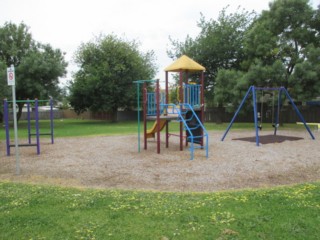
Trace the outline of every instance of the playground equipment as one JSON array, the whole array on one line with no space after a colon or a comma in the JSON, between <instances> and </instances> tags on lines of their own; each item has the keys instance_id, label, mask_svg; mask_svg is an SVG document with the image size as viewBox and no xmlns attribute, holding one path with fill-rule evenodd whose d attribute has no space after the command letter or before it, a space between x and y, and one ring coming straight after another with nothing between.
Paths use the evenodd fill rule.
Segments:
<instances>
[{"instance_id":1,"label":"playground equipment","mask_svg":"<svg viewBox=\"0 0 320 240\"><path fill-rule=\"evenodd\" d=\"M40 135L50 135L51 137L51 143L54 144L54 132L53 117L54 119L53 112L53 101L52 99L48 100L40 100L34 99L36 100L18 100L15 102L20 103L26 103L27 109L27 117L28 139L28 143L26 144L18 144L19 147L36 147L38 156L40 153ZM50 133L40 133L39 126L39 103L42 102L48 102L49 100L50 110ZM11 103L11 101L7 101L5 98L4 103L4 120L6 135L6 146L7 156L10 156L10 148L15 146L16 145L10 144L9 121L9 103ZM34 134L31 130L31 103L34 103L34 112L35 128L35 132ZM36 136L36 143L32 143L32 136Z\"/></svg>"},{"instance_id":2,"label":"playground equipment","mask_svg":"<svg viewBox=\"0 0 320 240\"><path fill-rule=\"evenodd\" d=\"M159 80L139 80L134 82L137 86L138 118L138 150L140 153L140 86L143 85L143 111L144 133L144 149L147 149L147 138L157 138L157 153L160 153L160 132L165 128L165 136L166 148L169 148L169 136L176 136L180 138L180 150L183 151L184 139L186 147L190 142L190 149L191 161L194 157L194 150L198 148L205 149L206 153L206 157L208 157L208 134L203 124L204 116L204 72L205 68L191 59L184 55L165 69L166 76L165 85L165 93L160 93ZM179 72L178 104L169 103L168 72ZM175 134L169 133L169 122L173 120L180 122L179 135ZM199 85L189 81L189 73L201 72L200 83ZM154 83L156 88L154 92L147 92L147 83ZM151 120L155 121L151 129L147 129L147 120ZM195 144L199 144L199 146L195 146Z\"/></svg>"},{"instance_id":3,"label":"playground equipment","mask_svg":"<svg viewBox=\"0 0 320 240\"><path fill-rule=\"evenodd\" d=\"M287 97L295 111L297 115L309 133L312 139L315 139L313 135L305 121L302 115L296 106L294 102L287 91L284 87L271 88L267 87L260 87L250 86L233 117L224 134L221 140L223 142L225 138L236 118L239 112L240 111L249 95L252 94L253 102L254 118L256 137L256 145L259 146L259 127L261 130L261 120L259 125L259 120L257 108L256 93L257 90L266 91L278 91L278 103L277 110L275 114L275 123L273 118L274 134L275 136L277 134L277 130L279 126L279 119L281 103L281 97L283 93L286 97ZM274 106L273 107L273 112L274 110ZM261 114L260 117L262 117ZM274 100L273 103L274 104Z\"/></svg>"}]
</instances>

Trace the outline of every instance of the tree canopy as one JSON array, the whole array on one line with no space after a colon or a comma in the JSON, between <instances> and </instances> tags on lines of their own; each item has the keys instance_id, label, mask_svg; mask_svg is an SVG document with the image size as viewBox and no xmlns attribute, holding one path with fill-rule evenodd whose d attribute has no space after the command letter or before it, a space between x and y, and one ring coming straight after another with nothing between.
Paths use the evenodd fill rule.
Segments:
<instances>
[{"instance_id":1,"label":"tree canopy","mask_svg":"<svg viewBox=\"0 0 320 240\"><path fill-rule=\"evenodd\" d=\"M217 74L220 69L239 69L241 63L244 58L243 43L246 31L255 17L254 12L249 12L239 8L237 12L228 14L228 7L225 7L220 13L217 20L212 19L208 20L202 14L197 26L201 29L199 35L193 39L189 36L182 42L171 40L172 45L172 49L168 51L169 57L174 58L180 57L183 53L191 57L206 68L205 77L205 85L207 102L212 102L214 90L216 85L215 79L216 81Z\"/></svg>"},{"instance_id":2,"label":"tree canopy","mask_svg":"<svg viewBox=\"0 0 320 240\"><path fill-rule=\"evenodd\" d=\"M174 56L184 53L188 54L208 69L206 77L208 82L207 91L207 102L219 105L239 102L250 85L266 87L271 86L285 86L296 100L309 100L320 95L320 77L319 73L320 65L319 57L320 45L320 10L311 8L308 0L275 0L269 4L269 10L265 10L259 16L245 11L227 15L225 9L221 12L217 21L207 21L202 17L199 24L202 32L194 39L188 37L184 43L173 42L173 49L168 56ZM215 99L209 98L210 94Z\"/></svg>"},{"instance_id":3,"label":"tree canopy","mask_svg":"<svg viewBox=\"0 0 320 240\"><path fill-rule=\"evenodd\" d=\"M129 108L135 105L136 89L132 81L142 79L150 79L154 77L156 68L154 64L154 53L151 51L143 53L138 50L139 44L135 41L130 41L119 38L114 35L109 35L105 36L100 36L89 42L81 45L75 55L75 61L78 65L80 69L75 73L73 81L70 86L70 95L69 99L71 105L78 114L87 110L95 112L108 112L112 114L114 122L116 120L116 113L119 108Z\"/></svg>"},{"instance_id":4,"label":"tree canopy","mask_svg":"<svg viewBox=\"0 0 320 240\"><path fill-rule=\"evenodd\" d=\"M51 96L54 97L59 94L59 78L65 76L67 64L64 59L64 55L60 49L55 49L48 44L44 44L37 42L33 39L28 27L23 22L19 25L11 23L5 23L3 27L0 27L0 58L1 88L3 89L0 93L2 98L11 98L9 87L7 87L6 74L6 68L12 65L14 65L16 73L16 98L21 100L39 98L47 99ZM19 104L19 110L18 117L21 115L23 104Z\"/></svg>"}]
</instances>

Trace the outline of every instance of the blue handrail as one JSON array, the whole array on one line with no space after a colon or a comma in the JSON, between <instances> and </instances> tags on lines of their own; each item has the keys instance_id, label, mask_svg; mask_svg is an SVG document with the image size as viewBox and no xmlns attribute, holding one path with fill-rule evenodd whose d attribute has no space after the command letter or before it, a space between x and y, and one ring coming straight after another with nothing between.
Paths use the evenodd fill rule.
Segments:
<instances>
[{"instance_id":1,"label":"blue handrail","mask_svg":"<svg viewBox=\"0 0 320 240\"><path fill-rule=\"evenodd\" d=\"M177 120L182 122L186 131L188 132L189 136L187 137L190 141L191 145L190 148L190 152L191 156L190 159L193 160L194 156L194 149L198 148L202 148L204 147L206 150L206 156L208 159L208 133L204 126L195 112L192 106L188 103L183 103L178 105L180 106L178 107L174 104L161 104L162 107L167 110L166 111L168 115L172 114L176 114L178 115L178 119ZM205 142L205 146L198 147L194 147L194 140L197 139L202 138L204 137L206 138ZM199 128L200 126L202 130L202 135L200 136L194 136L192 130ZM196 127L190 127L187 123L193 119L194 117L196 120ZM190 111L192 112L192 116L190 118L186 119L184 115L188 112L186 111Z\"/></svg>"}]
</instances>

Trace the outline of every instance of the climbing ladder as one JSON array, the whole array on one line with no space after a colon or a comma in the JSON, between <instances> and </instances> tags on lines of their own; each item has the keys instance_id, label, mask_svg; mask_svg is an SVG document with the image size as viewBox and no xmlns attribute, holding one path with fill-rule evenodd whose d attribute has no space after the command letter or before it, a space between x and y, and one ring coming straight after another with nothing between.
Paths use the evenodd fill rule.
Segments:
<instances>
[{"instance_id":1,"label":"climbing ladder","mask_svg":"<svg viewBox=\"0 0 320 240\"><path fill-rule=\"evenodd\" d=\"M206 157L208 158L208 133L194 110L190 104L186 103L183 103L178 105L172 104L160 104L166 109L166 113L169 115L177 115L177 121L182 122L185 130L187 131L187 142L190 142L190 148L189 148L191 156L190 155L190 160L193 160L194 156L194 150L197 149L205 149L206 153ZM202 134L198 135L194 134L196 129L199 129ZM195 146L196 143L200 144L200 146ZM205 138L205 141L202 140Z\"/></svg>"}]
</instances>

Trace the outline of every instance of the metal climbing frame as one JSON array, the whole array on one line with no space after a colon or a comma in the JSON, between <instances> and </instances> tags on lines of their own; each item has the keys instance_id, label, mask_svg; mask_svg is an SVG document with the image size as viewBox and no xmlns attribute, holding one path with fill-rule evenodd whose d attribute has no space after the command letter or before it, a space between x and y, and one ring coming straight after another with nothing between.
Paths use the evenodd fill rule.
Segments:
<instances>
[{"instance_id":1,"label":"metal climbing frame","mask_svg":"<svg viewBox=\"0 0 320 240\"><path fill-rule=\"evenodd\" d=\"M27 105L27 117L28 139L28 143L26 144L18 144L19 147L30 147L35 146L37 150L37 153L39 156L40 152L40 135L50 135L51 137L51 143L54 144L54 126L53 122L54 118L53 111L53 101L52 99L48 100L42 100L34 99L36 100L31 100L27 99L29 100L16 100L17 103L26 103ZM50 106L50 129L51 129L49 133L40 133L39 124L39 113L38 109L40 101L41 102L48 102L49 100ZM7 156L10 156L10 148L16 146L12 144L10 144L9 121L9 102L12 102L5 99L3 103L4 109L4 122L6 134L6 148ZM31 133L31 108L30 104L34 102L34 113L35 129L35 133ZM32 136L36 136L36 143L32 144L31 142L31 138Z\"/></svg>"}]
</instances>

